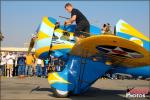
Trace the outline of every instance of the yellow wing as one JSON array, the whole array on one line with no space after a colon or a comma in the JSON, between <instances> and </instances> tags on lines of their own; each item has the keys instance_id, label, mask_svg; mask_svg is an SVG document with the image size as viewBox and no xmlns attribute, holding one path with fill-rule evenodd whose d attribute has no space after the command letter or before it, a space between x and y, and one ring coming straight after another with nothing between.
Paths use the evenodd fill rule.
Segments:
<instances>
[{"instance_id":1,"label":"yellow wing","mask_svg":"<svg viewBox=\"0 0 150 100\"><path fill-rule=\"evenodd\" d=\"M75 44L71 51L71 54L79 56L88 57L96 56L107 57L107 59L111 61L114 65L120 65L128 67L135 67L147 65L150 65L149 58L150 52L145 49L139 45L133 42L123 38L117 36L109 35L101 35L99 36L94 36L84 39L79 42Z\"/></svg>"}]
</instances>

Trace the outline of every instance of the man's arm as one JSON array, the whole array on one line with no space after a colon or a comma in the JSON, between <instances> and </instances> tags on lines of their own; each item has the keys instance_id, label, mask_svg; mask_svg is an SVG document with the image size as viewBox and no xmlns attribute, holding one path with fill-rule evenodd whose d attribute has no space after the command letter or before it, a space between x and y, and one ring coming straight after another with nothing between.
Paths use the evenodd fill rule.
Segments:
<instances>
[{"instance_id":1,"label":"man's arm","mask_svg":"<svg viewBox=\"0 0 150 100\"><path fill-rule=\"evenodd\" d=\"M66 20L64 24L67 25L69 25L73 23L76 19L76 15L74 15L68 20Z\"/></svg>"}]
</instances>

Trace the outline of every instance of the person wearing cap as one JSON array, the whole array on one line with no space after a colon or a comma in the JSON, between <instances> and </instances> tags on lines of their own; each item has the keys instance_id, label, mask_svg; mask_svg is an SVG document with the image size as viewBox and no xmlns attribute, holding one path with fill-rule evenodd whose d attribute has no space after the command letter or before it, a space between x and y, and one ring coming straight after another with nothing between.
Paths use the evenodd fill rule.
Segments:
<instances>
[{"instance_id":1,"label":"person wearing cap","mask_svg":"<svg viewBox=\"0 0 150 100\"><path fill-rule=\"evenodd\" d=\"M74 22L76 22L77 26L74 33L76 34L74 34L75 36L77 41L81 40L79 39L85 36L84 34L83 36L83 32L86 33L86 36L89 36L90 25L88 20L87 19L83 14L84 13L82 13L77 9L73 8L72 4L70 3L66 3L65 6L65 10L66 8L67 12L71 13L71 18L65 21L64 25L69 25L73 23Z\"/></svg>"}]
</instances>

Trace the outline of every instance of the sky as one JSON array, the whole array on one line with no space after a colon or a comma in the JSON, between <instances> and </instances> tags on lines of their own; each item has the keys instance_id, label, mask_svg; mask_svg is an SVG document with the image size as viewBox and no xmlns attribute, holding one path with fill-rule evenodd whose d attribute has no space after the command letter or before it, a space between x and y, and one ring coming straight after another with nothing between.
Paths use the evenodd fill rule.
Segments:
<instances>
[{"instance_id":1,"label":"sky","mask_svg":"<svg viewBox=\"0 0 150 100\"><path fill-rule=\"evenodd\" d=\"M0 29L3 34L5 38L2 42L2 47L24 47L26 43L30 43L31 34L35 33L36 30L41 21L43 16L50 16L55 18L63 24L64 19L61 19L57 16L63 16L70 17L70 14L65 11L64 7L65 3L69 2L73 4L74 8L76 8L80 10L87 18L90 22L90 23L99 27L102 27L103 24L108 22L110 23L112 27L121 19L125 20L128 23L147 36L149 36L149 6L149 1L64 1L30 1L26 0L28 1L1 1L1 21L0 26L1 24L1 29Z\"/></svg>"}]
</instances>

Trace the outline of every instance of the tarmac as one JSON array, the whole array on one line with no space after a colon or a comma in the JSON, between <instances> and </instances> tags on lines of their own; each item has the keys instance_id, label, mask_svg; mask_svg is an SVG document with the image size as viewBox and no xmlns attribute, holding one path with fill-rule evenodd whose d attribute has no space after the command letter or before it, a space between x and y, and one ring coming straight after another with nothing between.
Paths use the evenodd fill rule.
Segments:
<instances>
[{"instance_id":1,"label":"tarmac","mask_svg":"<svg viewBox=\"0 0 150 100\"><path fill-rule=\"evenodd\" d=\"M51 89L48 83L46 78L29 77L24 79L20 79L17 77L10 78L2 77L1 78L1 92L0 99L3 100L129 100L131 99L135 100L135 98L126 98L126 91L128 87L135 87L139 88L140 87L144 87L149 88L150 86L150 81L142 80L119 80L101 79L97 80L84 94L76 95L72 95L67 98L58 98L54 97ZM140 100L150 100L149 98L140 98Z\"/></svg>"}]
</instances>

